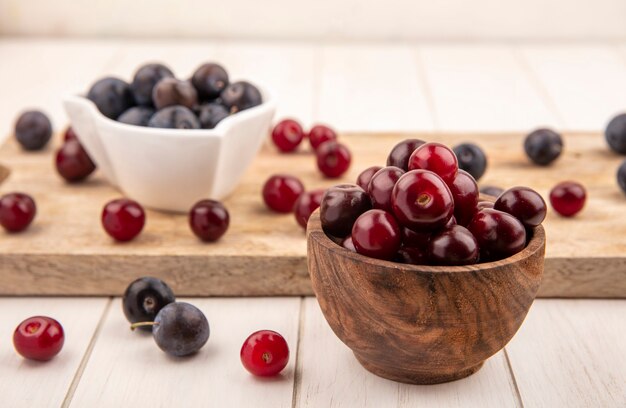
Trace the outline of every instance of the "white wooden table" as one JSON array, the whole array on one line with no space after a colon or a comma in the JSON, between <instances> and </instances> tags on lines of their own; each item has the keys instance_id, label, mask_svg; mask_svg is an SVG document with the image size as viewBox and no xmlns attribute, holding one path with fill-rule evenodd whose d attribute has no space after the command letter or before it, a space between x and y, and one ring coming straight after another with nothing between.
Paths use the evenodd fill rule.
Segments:
<instances>
[{"instance_id":1,"label":"white wooden table","mask_svg":"<svg viewBox=\"0 0 626 408\"><path fill-rule=\"evenodd\" d=\"M504 350L491 358L478 373L462 381L434 386L410 386L379 379L362 369L345 346L331 333L314 298L266 298L190 299L207 314L212 330L210 342L197 356L179 361L168 358L153 343L150 337L129 331L117 298L0 298L0 407L122 407L260 406L425 407L475 406L480 407L626 407L626 300L537 300L519 332ZM202 60L221 61L235 78L250 78L273 89L281 100L278 117L295 116L306 124L324 120L342 131L527 131L540 125L565 130L602 130L612 115L626 108L626 43L542 44L348 44L134 41L28 40L0 39L0 135L9 135L17 112L27 107L41 107L50 114L58 130L67 125L60 98L65 94L84 91L97 76L113 74L128 78L140 63L157 59L171 65L179 76L187 76ZM63 352L48 364L37 364L20 359L10 345L13 328L24 318L34 314L48 314L62 321L68 337ZM276 329L287 338L293 355L282 377L263 381L246 374L239 361L239 347L249 332L264 328Z\"/></svg>"}]
</instances>

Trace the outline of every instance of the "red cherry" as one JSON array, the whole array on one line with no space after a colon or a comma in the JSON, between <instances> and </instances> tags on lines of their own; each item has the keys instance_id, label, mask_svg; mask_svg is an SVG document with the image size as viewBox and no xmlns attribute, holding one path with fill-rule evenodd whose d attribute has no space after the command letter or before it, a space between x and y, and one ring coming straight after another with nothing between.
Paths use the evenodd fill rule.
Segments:
<instances>
[{"instance_id":1,"label":"red cherry","mask_svg":"<svg viewBox=\"0 0 626 408\"><path fill-rule=\"evenodd\" d=\"M558 184L552 189L549 196L552 207L561 215L566 217L570 217L575 215L584 207L586 199L586 192L584 187L579 183L571 181L566 181Z\"/></svg>"},{"instance_id":2,"label":"red cherry","mask_svg":"<svg viewBox=\"0 0 626 408\"><path fill-rule=\"evenodd\" d=\"M399 222L404 226L419 232L425 232L434 231L443 227L448 223L453 214L454 208L453 198L449 188L440 177L431 171L423 170L413 170L402 175L396 184L392 192L392 201L393 211Z\"/></svg>"},{"instance_id":3,"label":"red cherry","mask_svg":"<svg viewBox=\"0 0 626 408\"><path fill-rule=\"evenodd\" d=\"M405 171L409 170L408 163L409 165L409 159L413 152L420 146L427 143L419 139L407 139L402 141L395 145L389 154L387 161L387 166L394 166L400 168Z\"/></svg>"},{"instance_id":4,"label":"red cherry","mask_svg":"<svg viewBox=\"0 0 626 408\"><path fill-rule=\"evenodd\" d=\"M189 224L194 234L203 241L208 242L217 241L228 230L230 217L228 212L224 205L218 201L206 199L198 202L191 209L189 215Z\"/></svg>"},{"instance_id":5,"label":"red cherry","mask_svg":"<svg viewBox=\"0 0 626 408\"><path fill-rule=\"evenodd\" d=\"M397 253L401 243L401 236L400 229L396 220L390 213L382 210L374 209L366 212L359 216L355 222L352 229L352 241L358 253L374 258L391 260Z\"/></svg>"},{"instance_id":6,"label":"red cherry","mask_svg":"<svg viewBox=\"0 0 626 408\"><path fill-rule=\"evenodd\" d=\"M68 126L64 135L64 140L65 142L71 140L77 140L77 137L75 132L71 126Z\"/></svg>"},{"instance_id":7,"label":"red cherry","mask_svg":"<svg viewBox=\"0 0 626 408\"><path fill-rule=\"evenodd\" d=\"M446 183L451 184L456 176L458 169L458 162L456 156L453 151L443 144L437 143L425 143L417 148L411 155L409 159L409 169L414 170L419 169L432 171L441 177Z\"/></svg>"},{"instance_id":8,"label":"red cherry","mask_svg":"<svg viewBox=\"0 0 626 408\"><path fill-rule=\"evenodd\" d=\"M302 228L306 229L308 221L311 215L319 206L326 190L324 188L302 193L295 203L294 210L294 215L298 223Z\"/></svg>"},{"instance_id":9,"label":"red cherry","mask_svg":"<svg viewBox=\"0 0 626 408\"><path fill-rule=\"evenodd\" d=\"M27 359L42 361L46 361L51 359L61 351L64 343L64 332L60 323L53 318L42 316L35 316L27 319L20 323L15 330L13 336L14 349L22 356Z\"/></svg>"},{"instance_id":10,"label":"red cherry","mask_svg":"<svg viewBox=\"0 0 626 408\"><path fill-rule=\"evenodd\" d=\"M86 178L95 170L96 166L76 138L65 142L57 152L56 159L56 168L58 172L63 178L69 182L75 182L80 181Z\"/></svg>"},{"instance_id":11,"label":"red cherry","mask_svg":"<svg viewBox=\"0 0 626 408\"><path fill-rule=\"evenodd\" d=\"M302 141L304 137L304 132L301 126L297 121L290 119L285 119L278 123L274 128L272 132L272 140L278 149L283 152L291 152L295 150Z\"/></svg>"},{"instance_id":12,"label":"red cherry","mask_svg":"<svg viewBox=\"0 0 626 408\"><path fill-rule=\"evenodd\" d=\"M295 203L298 198L304 191L304 187L301 181L297 178L289 175L278 174L270 177L265 183L262 192L263 199L268 208L281 213L288 213L293 210Z\"/></svg>"},{"instance_id":13,"label":"red cherry","mask_svg":"<svg viewBox=\"0 0 626 408\"><path fill-rule=\"evenodd\" d=\"M454 199L454 212L457 224L466 226L471 220L476 211L476 207L478 202L479 193L477 183L471 175L465 171L459 170L452 183L448 184L449 187Z\"/></svg>"},{"instance_id":14,"label":"red cherry","mask_svg":"<svg viewBox=\"0 0 626 408\"><path fill-rule=\"evenodd\" d=\"M274 331L268 330L261 330L251 334L243 343L240 354L241 361L244 367L252 374L258 376L273 376L279 374L287 365L289 358L289 349L287 343L282 335Z\"/></svg>"},{"instance_id":15,"label":"red cherry","mask_svg":"<svg viewBox=\"0 0 626 408\"><path fill-rule=\"evenodd\" d=\"M317 150L317 165L319 170L328 178L335 178L339 177L347 171L351 162L351 154L347 147L344 145L334 141L327 141L320 145Z\"/></svg>"},{"instance_id":16,"label":"red cherry","mask_svg":"<svg viewBox=\"0 0 626 408\"><path fill-rule=\"evenodd\" d=\"M480 251L480 255L481 261L493 261L506 258L519 252L525 247L526 241L526 231L523 225L518 219L507 213L492 209L483 209L475 214L467 228L477 240Z\"/></svg>"},{"instance_id":17,"label":"red cherry","mask_svg":"<svg viewBox=\"0 0 626 408\"><path fill-rule=\"evenodd\" d=\"M369 183L374 174L381 169L383 168L379 166L372 166L362 171L357 178L356 183L359 187L360 187L365 191L369 190L368 189Z\"/></svg>"},{"instance_id":18,"label":"red cherry","mask_svg":"<svg viewBox=\"0 0 626 408\"><path fill-rule=\"evenodd\" d=\"M23 193L15 192L13 193L8 193L0 198L0 224L9 232L19 232L25 229L30 225L36 214L36 205L34 201L29 195Z\"/></svg>"},{"instance_id":19,"label":"red cherry","mask_svg":"<svg viewBox=\"0 0 626 408\"><path fill-rule=\"evenodd\" d=\"M118 241L130 241L138 235L144 227L145 219L145 214L143 209L140 204L132 200L126 199L115 199L106 204L103 210L101 220L105 231L113 238Z\"/></svg>"},{"instance_id":20,"label":"red cherry","mask_svg":"<svg viewBox=\"0 0 626 408\"><path fill-rule=\"evenodd\" d=\"M469 230L459 225L455 225L445 229L432 237L430 241L428 251L430 261L436 265L451 265L449 266L474 264L478 262L479 254L478 244L476 239Z\"/></svg>"},{"instance_id":21,"label":"red cherry","mask_svg":"<svg viewBox=\"0 0 626 408\"><path fill-rule=\"evenodd\" d=\"M541 224L545 218L547 211L546 203L540 195L535 191L527 187L514 187L501 194L495 203L493 208L497 210L511 214L519 220L527 227L535 227Z\"/></svg>"},{"instance_id":22,"label":"red cherry","mask_svg":"<svg viewBox=\"0 0 626 408\"><path fill-rule=\"evenodd\" d=\"M390 212L392 212L391 194L394 187L399 178L405 173L401 168L390 166L379 170L371 179L367 191L371 199L373 208L381 209Z\"/></svg>"},{"instance_id":23,"label":"red cherry","mask_svg":"<svg viewBox=\"0 0 626 408\"><path fill-rule=\"evenodd\" d=\"M325 142L329 141L333 141L337 140L337 136L336 132L329 127L324 125L314 125L310 130L308 136L310 144L313 150L317 150L319 146Z\"/></svg>"}]
</instances>

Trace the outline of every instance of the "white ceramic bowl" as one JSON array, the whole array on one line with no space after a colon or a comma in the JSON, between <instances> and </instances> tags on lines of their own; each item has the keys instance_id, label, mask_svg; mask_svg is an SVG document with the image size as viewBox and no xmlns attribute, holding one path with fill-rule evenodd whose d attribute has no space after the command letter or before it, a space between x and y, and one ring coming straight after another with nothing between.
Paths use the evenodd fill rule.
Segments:
<instances>
[{"instance_id":1,"label":"white ceramic bowl","mask_svg":"<svg viewBox=\"0 0 626 408\"><path fill-rule=\"evenodd\" d=\"M221 200L232 192L255 157L268 133L275 110L275 102L268 92L262 91L264 102L260 105L230 116L223 120L213 129L186 130L153 128L128 125L110 119L101 114L93 103L83 96L70 96L64 99L65 110L80 141L94 162L110 183L119 189L127 196L150 208L169 211L186 212L200 199L207 198Z\"/></svg>"}]
</instances>

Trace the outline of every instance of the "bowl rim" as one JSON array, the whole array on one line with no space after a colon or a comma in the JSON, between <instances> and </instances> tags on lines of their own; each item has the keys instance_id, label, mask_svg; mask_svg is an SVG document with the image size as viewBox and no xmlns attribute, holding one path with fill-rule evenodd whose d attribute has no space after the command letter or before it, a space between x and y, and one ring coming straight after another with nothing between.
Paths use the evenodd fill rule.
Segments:
<instances>
[{"instance_id":1,"label":"bowl rim","mask_svg":"<svg viewBox=\"0 0 626 408\"><path fill-rule=\"evenodd\" d=\"M183 136L194 138L223 138L235 123L246 121L247 119L261 115L269 111L276 109L276 100L273 93L265 87L257 86L261 93L264 101L259 105L238 112L230 115L218 123L216 127L212 129L182 129L160 128L125 124L104 115L97 109L96 105L83 94L71 94L65 97L63 101L70 102L78 102L89 108L90 113L94 119L107 125L129 133L157 135L161 137L172 137L179 138Z\"/></svg>"},{"instance_id":2,"label":"bowl rim","mask_svg":"<svg viewBox=\"0 0 626 408\"><path fill-rule=\"evenodd\" d=\"M496 269L503 266L520 263L536 254L540 250L544 248L546 239L545 231L542 225L533 228L533 236L523 250L509 257L496 261L468 265L456 266L441 266L419 265L408 264L373 258L351 251L336 243L326 235L321 226L320 213L319 207L310 217L307 226L307 240L313 240L327 249L336 253L341 256L349 258L354 261L377 265L381 267L392 269L401 269L408 272L435 274L447 273L456 274L460 273L477 272Z\"/></svg>"}]
</instances>

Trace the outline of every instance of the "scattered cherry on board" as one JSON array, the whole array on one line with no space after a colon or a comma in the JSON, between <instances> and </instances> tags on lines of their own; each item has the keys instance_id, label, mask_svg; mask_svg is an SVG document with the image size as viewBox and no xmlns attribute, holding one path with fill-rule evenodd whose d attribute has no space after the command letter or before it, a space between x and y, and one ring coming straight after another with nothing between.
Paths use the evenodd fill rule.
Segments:
<instances>
[{"instance_id":1,"label":"scattered cherry on board","mask_svg":"<svg viewBox=\"0 0 626 408\"><path fill-rule=\"evenodd\" d=\"M262 196L265 203L268 208L276 212L283 213L289 213L293 211L296 202L302 193L305 191L304 186L300 180L293 176L285 174L276 174L269 177L264 184L262 191Z\"/></svg>"},{"instance_id":2,"label":"scattered cherry on board","mask_svg":"<svg viewBox=\"0 0 626 408\"><path fill-rule=\"evenodd\" d=\"M206 199L198 202L193 206L189 213L189 222L192 232L201 240L205 242L213 242L219 240L225 234L228 229L230 221L230 216L228 211L224 205L220 202L215 200Z\"/></svg>"},{"instance_id":3,"label":"scattered cherry on board","mask_svg":"<svg viewBox=\"0 0 626 408\"><path fill-rule=\"evenodd\" d=\"M32 223L37 211L35 202L32 197L27 194L19 192L13 192L0 197L0 225L8 232L13 233L23 231Z\"/></svg>"},{"instance_id":4,"label":"scattered cherry on board","mask_svg":"<svg viewBox=\"0 0 626 408\"><path fill-rule=\"evenodd\" d=\"M301 125L296 120L290 119L284 119L277 124L272 131L271 136L276 147L282 152L286 153L295 151L302 141L304 137L304 132Z\"/></svg>"},{"instance_id":5,"label":"scattered cherry on board","mask_svg":"<svg viewBox=\"0 0 626 408\"><path fill-rule=\"evenodd\" d=\"M587 195L583 185L574 181L565 181L554 186L550 192L550 203L556 212L565 217L572 217L579 213L583 208L585 204Z\"/></svg>"},{"instance_id":6,"label":"scattered cherry on board","mask_svg":"<svg viewBox=\"0 0 626 408\"><path fill-rule=\"evenodd\" d=\"M52 318L44 316L34 316L23 321L18 325L13 334L13 343L16 351L22 356L27 359L39 361L48 361L58 354L61 350L64 343L65 337L63 328L59 322Z\"/></svg>"},{"instance_id":7,"label":"scattered cherry on board","mask_svg":"<svg viewBox=\"0 0 626 408\"><path fill-rule=\"evenodd\" d=\"M123 198L109 201L103 209L101 219L104 230L113 238L117 241L124 242L134 239L143 229L145 222L145 213L143 207L135 201Z\"/></svg>"},{"instance_id":8,"label":"scattered cherry on board","mask_svg":"<svg viewBox=\"0 0 626 408\"><path fill-rule=\"evenodd\" d=\"M246 369L252 374L256 376L267 377L278 375L286 366L289 360L289 348L287 343L283 336L276 332L271 330L261 330L253 333L244 341L240 353L241 362Z\"/></svg>"}]
</instances>

